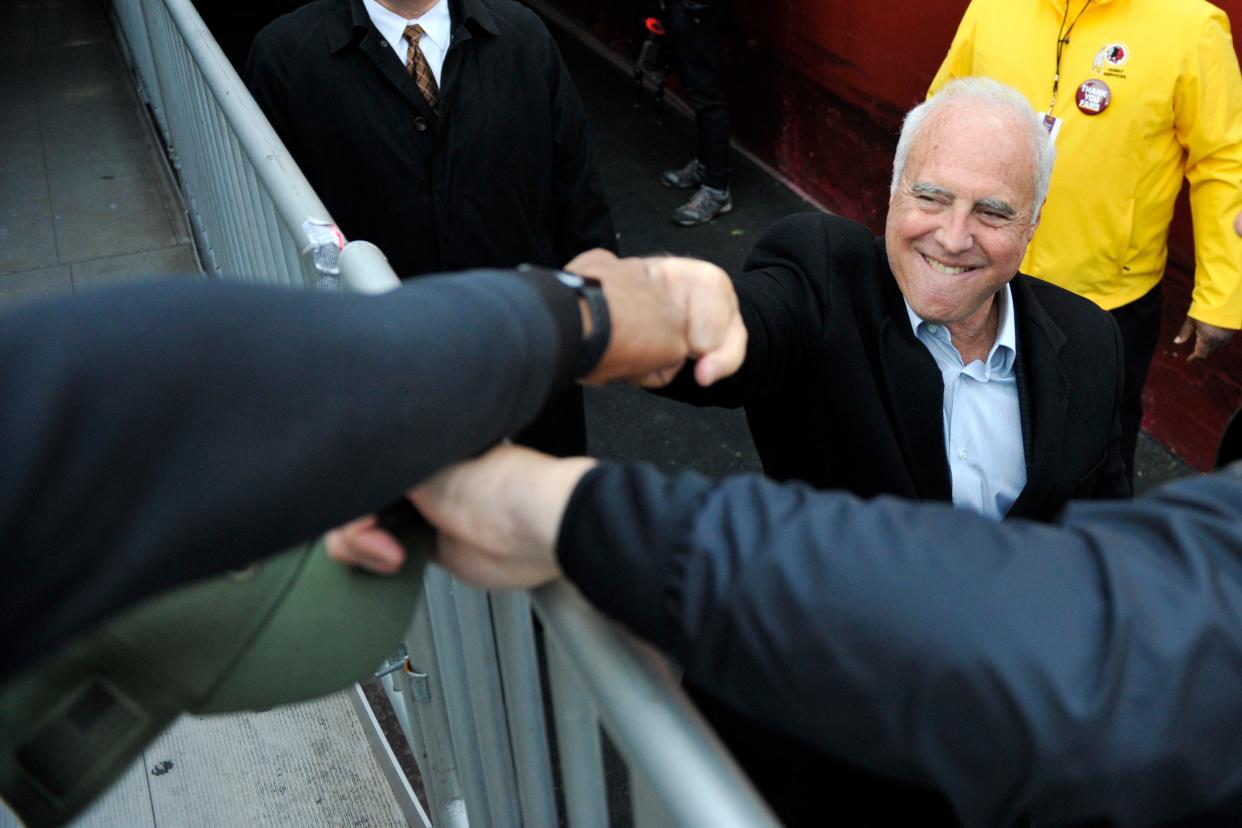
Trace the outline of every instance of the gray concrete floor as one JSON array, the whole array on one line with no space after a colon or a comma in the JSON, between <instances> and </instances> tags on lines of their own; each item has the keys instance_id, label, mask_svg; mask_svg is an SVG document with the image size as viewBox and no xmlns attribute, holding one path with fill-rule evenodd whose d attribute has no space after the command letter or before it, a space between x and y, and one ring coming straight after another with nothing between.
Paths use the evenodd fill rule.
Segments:
<instances>
[{"instance_id":1,"label":"gray concrete floor","mask_svg":"<svg viewBox=\"0 0 1242 828\"><path fill-rule=\"evenodd\" d=\"M15 4L0 20L0 94L6 102L7 114L0 122L0 303L76 292L119 281L147 278L163 273L197 273L197 267L184 219L149 134L102 8L90 0L29 0Z\"/></svg>"}]
</instances>

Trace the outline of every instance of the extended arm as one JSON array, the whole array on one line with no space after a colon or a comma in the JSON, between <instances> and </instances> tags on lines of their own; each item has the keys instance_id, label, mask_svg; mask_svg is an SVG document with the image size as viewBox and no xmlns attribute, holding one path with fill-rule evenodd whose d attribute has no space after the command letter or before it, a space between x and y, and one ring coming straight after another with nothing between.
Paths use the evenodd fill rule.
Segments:
<instances>
[{"instance_id":1,"label":"extended arm","mask_svg":"<svg viewBox=\"0 0 1242 828\"><path fill-rule=\"evenodd\" d=\"M415 502L442 532L441 561L469 581L491 587L536 585L565 572L600 609L673 654L691 680L746 713L843 760L944 792L966 824L1054 823L1104 817L1126 824L1156 823L1242 802L1242 770L1234 738L1242 722L1242 497L1242 471L1178 482L1141 501L1072 505L1058 526L1020 521L996 522L940 504L915 504L884 497L870 502L749 476L714 482L692 474L667 477L649 468L546 458L510 447L442 473L414 493Z\"/></svg>"},{"instance_id":2,"label":"extended arm","mask_svg":"<svg viewBox=\"0 0 1242 828\"><path fill-rule=\"evenodd\" d=\"M165 283L22 307L0 314L0 548L8 577L0 581L0 675L125 604L165 587L244 564L380 505L447 463L474 454L533 419L552 390L568 383L579 372L582 337L592 323L587 304L544 272L523 274L483 273L420 280L382 297L329 295L195 283ZM726 374L741 360L741 343L730 343L728 307L688 324L685 309L666 295L641 261L599 257L582 268L602 280L612 335L586 382L667 374L693 353ZM664 260L653 269L677 268L677 260Z\"/></svg>"},{"instance_id":3,"label":"extended arm","mask_svg":"<svg viewBox=\"0 0 1242 828\"><path fill-rule=\"evenodd\" d=\"M561 531L559 550L564 570L600 608L675 654L697 686L713 689L732 704L844 760L942 790L969 824L1009 824L1025 817L1050 822L1106 816L1128 823L1158 822L1218 805L1242 793L1242 770L1232 735L1242 728L1242 706L1234 692L1242 683L1242 477L1218 476L1182 482L1142 501L1074 506L1058 528L1016 521L998 524L941 505L917 505L886 499L869 502L744 477L717 484L689 475L668 479L642 468L612 467L587 476L575 493Z\"/></svg>"},{"instance_id":4,"label":"extended arm","mask_svg":"<svg viewBox=\"0 0 1242 828\"><path fill-rule=\"evenodd\" d=\"M581 328L573 295L549 306L531 286L509 275L425 280L380 299L168 282L19 308L0 315L0 545L7 570L0 589L0 672L138 595L230 567L282 548L380 504L441 466L480 450L534 417L552 386L572 378Z\"/></svg>"}]
</instances>

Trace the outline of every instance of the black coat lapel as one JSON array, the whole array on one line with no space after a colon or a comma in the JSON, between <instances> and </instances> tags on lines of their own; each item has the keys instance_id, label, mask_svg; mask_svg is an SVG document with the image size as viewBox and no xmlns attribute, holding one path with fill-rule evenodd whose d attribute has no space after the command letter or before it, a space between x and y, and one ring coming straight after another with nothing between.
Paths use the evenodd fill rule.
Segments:
<instances>
[{"instance_id":1,"label":"black coat lapel","mask_svg":"<svg viewBox=\"0 0 1242 828\"><path fill-rule=\"evenodd\" d=\"M365 34L357 46L371 60L384 78L390 83L414 106L426 117L435 120L437 115L424 98L418 88L417 83L406 70L401 60L394 52L391 45L380 45L385 43L374 28L368 24Z\"/></svg>"},{"instance_id":2,"label":"black coat lapel","mask_svg":"<svg viewBox=\"0 0 1242 828\"><path fill-rule=\"evenodd\" d=\"M1022 516L1038 513L1052 483L1062 452L1069 393L1068 381L1060 360L1060 352L1066 341L1065 335L1041 306L1031 290L1026 277L1020 274L1011 282L1017 332L1017 375L1027 471L1027 484L1006 516Z\"/></svg>"},{"instance_id":3,"label":"black coat lapel","mask_svg":"<svg viewBox=\"0 0 1242 828\"><path fill-rule=\"evenodd\" d=\"M945 451L943 423L943 382L934 358L914 336L902 305L903 319L896 319L890 314L881 322L880 339L880 358L890 405L888 410L919 499L947 501L952 499L951 477Z\"/></svg>"}]
</instances>

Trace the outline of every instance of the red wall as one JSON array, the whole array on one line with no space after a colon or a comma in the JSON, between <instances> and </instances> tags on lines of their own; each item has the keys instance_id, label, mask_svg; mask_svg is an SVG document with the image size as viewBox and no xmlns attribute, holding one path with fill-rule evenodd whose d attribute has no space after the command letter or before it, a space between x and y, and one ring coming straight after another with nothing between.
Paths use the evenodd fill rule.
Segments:
<instances>
[{"instance_id":1,"label":"red wall","mask_svg":"<svg viewBox=\"0 0 1242 828\"><path fill-rule=\"evenodd\" d=\"M833 0L736 0L736 28L725 44L724 64L735 140L833 210L881 230L887 203L891 158L902 114L923 97L968 0L924 0L918 3L868 2ZM1232 411L1242 405L1242 336L1206 363L1185 364L1185 348L1174 349L1170 342L1189 302L1189 264L1193 259L1188 213L1183 207L1174 226L1171 265L1165 296L1165 335L1148 383L1145 428L1189 462L1201 468L1209 468L1221 430ZM625 54L625 41L648 6L627 0L544 0L612 48ZM1235 23L1242 26L1242 0L1217 0Z\"/></svg>"}]
</instances>

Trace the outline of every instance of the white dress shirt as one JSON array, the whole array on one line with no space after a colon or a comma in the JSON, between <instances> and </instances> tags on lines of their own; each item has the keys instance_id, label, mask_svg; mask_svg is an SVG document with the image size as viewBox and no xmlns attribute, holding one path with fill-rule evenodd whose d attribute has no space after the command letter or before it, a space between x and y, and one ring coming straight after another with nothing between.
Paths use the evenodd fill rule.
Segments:
<instances>
[{"instance_id":1,"label":"white dress shirt","mask_svg":"<svg viewBox=\"0 0 1242 828\"><path fill-rule=\"evenodd\" d=\"M419 47L426 59L438 85L441 85L441 74L451 37L451 18L447 0L440 0L419 18L407 19L386 8L375 0L363 0L366 10L377 30L397 55L402 65L406 64L409 46L403 32L408 25L419 24L424 32L420 39Z\"/></svg>"},{"instance_id":2,"label":"white dress shirt","mask_svg":"<svg viewBox=\"0 0 1242 828\"><path fill-rule=\"evenodd\" d=\"M1026 485L1026 470L1015 366L1017 341L1011 289L1007 283L994 299L1000 303L1000 322L997 337L985 361L977 360L965 366L946 326L924 322L906 302L909 319L916 336L932 355L941 371L943 383L943 420L945 448L952 478L952 495L954 504L996 519L1002 518Z\"/></svg>"}]
</instances>

